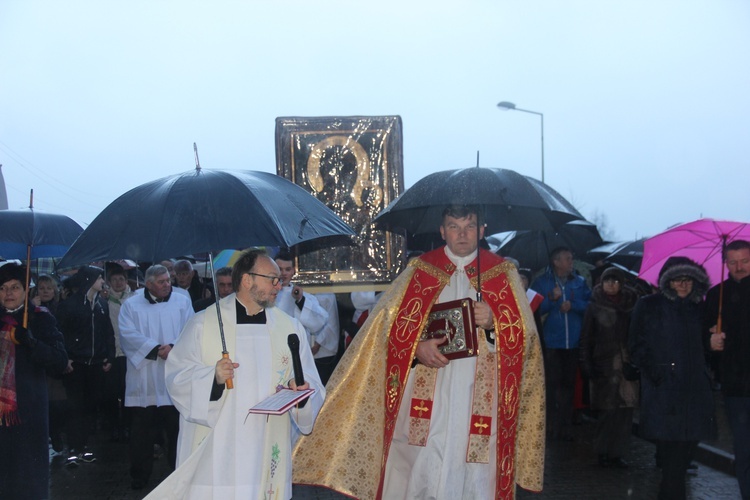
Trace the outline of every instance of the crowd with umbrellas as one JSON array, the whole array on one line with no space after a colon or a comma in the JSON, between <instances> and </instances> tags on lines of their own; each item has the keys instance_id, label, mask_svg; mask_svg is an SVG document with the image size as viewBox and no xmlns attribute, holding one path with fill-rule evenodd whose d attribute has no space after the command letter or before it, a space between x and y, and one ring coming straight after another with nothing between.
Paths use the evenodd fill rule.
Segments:
<instances>
[{"instance_id":1,"label":"crowd with umbrellas","mask_svg":"<svg viewBox=\"0 0 750 500\"><path fill-rule=\"evenodd\" d=\"M33 208L33 197L28 210L0 210L0 227L4 228L0 244L0 258L38 263L54 258L56 269L70 269L83 264L127 259L135 263L156 262L172 257L217 254L214 263L223 265L238 257L240 249L254 246L289 247L311 240L334 236L351 236L355 233L334 213L305 190L280 176L264 172L206 170L197 165L197 169L148 182L123 194L103 210L85 230L66 215L46 213ZM674 254L687 256L706 266L713 284L722 281L721 246L747 236L746 224L704 219L670 228L653 237L626 241L604 241L597 228L551 186L508 169L473 167L435 172L423 178L400 195L371 222L376 226L405 235L409 251L427 251L442 244L437 230L444 205L469 204L482 207L486 238L483 244L504 257L511 257L536 274L548 266L548 254L556 247L568 247L578 259L593 266L615 266L644 281L656 285L656 275L666 259Z\"/></svg>"},{"instance_id":2,"label":"crowd with umbrellas","mask_svg":"<svg viewBox=\"0 0 750 500\"><path fill-rule=\"evenodd\" d=\"M118 262L123 267L135 268L140 264L157 263L175 257L206 255L209 278L214 278L214 266L229 266L241 256L240 249L254 247L291 248L313 240L342 244L357 234L336 213L300 186L276 174L253 171L203 170L196 161L196 169L148 182L126 192L104 209L85 230L65 215L43 213L33 208L33 197L27 210L0 210L0 259L26 261L25 302L29 302L29 291L33 286L32 263L52 258L60 272L93 263ZM725 278L722 257L727 244L739 239L750 240L750 226L744 223L703 219L675 226L653 237L619 242L604 241L595 224L588 221L574 206L549 185L509 169L476 167L439 171L422 178L396 198L371 221L373 226L402 236L408 250L420 252L431 250L442 244L439 231L446 205L474 206L488 236L478 244L518 262L520 270L537 275L550 265L549 255L564 246L580 261L589 262L585 269L596 279L594 269L619 268L648 291L658 287L660 269L674 256L688 257L705 268L712 284L720 284ZM219 304L216 300L223 357L228 357ZM477 253L477 289L481 291L482 266Z\"/></svg>"}]
</instances>

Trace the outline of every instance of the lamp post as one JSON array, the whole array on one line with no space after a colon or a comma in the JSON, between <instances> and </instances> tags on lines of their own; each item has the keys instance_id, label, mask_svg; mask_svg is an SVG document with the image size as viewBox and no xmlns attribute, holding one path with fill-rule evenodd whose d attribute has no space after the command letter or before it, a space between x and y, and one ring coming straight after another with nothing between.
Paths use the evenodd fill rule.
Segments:
<instances>
[{"instance_id":1,"label":"lamp post","mask_svg":"<svg viewBox=\"0 0 750 500\"><path fill-rule=\"evenodd\" d=\"M534 114L540 116L541 120L541 181L544 182L545 173L544 164L544 118L543 113L538 112L519 108L512 102L502 101L496 105L502 110L512 110L524 112Z\"/></svg>"}]
</instances>

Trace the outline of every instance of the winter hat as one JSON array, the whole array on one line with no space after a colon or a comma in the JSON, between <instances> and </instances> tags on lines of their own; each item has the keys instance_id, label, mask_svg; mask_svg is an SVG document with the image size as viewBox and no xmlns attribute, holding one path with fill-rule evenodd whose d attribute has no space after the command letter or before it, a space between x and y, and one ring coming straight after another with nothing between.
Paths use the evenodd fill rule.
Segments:
<instances>
[{"instance_id":1,"label":"winter hat","mask_svg":"<svg viewBox=\"0 0 750 500\"><path fill-rule=\"evenodd\" d=\"M75 284L79 287L79 289L87 292L101 275L102 277L104 272L102 268L94 266L81 266L76 274L78 277Z\"/></svg>"},{"instance_id":2,"label":"winter hat","mask_svg":"<svg viewBox=\"0 0 750 500\"><path fill-rule=\"evenodd\" d=\"M0 269L0 285L12 280L18 280L25 288L26 272L26 267L13 263L8 263L1 266Z\"/></svg>"},{"instance_id":3,"label":"winter hat","mask_svg":"<svg viewBox=\"0 0 750 500\"><path fill-rule=\"evenodd\" d=\"M604 281L610 279L618 280L620 283L624 283L625 277L624 273L619 269L615 267L610 267L603 271L601 276L600 281Z\"/></svg>"}]
</instances>

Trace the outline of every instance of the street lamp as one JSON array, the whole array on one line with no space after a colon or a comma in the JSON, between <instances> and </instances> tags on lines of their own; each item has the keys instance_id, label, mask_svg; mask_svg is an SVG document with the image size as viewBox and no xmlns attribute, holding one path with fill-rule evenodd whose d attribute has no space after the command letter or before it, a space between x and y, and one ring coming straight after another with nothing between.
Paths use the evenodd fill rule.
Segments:
<instances>
[{"instance_id":1,"label":"street lamp","mask_svg":"<svg viewBox=\"0 0 750 500\"><path fill-rule=\"evenodd\" d=\"M537 115L541 117L541 181L544 182L544 176L545 172L544 165L544 117L542 113L524 109L517 108L515 104L511 102L503 101L496 105L502 110L512 110L524 112L533 114Z\"/></svg>"}]
</instances>

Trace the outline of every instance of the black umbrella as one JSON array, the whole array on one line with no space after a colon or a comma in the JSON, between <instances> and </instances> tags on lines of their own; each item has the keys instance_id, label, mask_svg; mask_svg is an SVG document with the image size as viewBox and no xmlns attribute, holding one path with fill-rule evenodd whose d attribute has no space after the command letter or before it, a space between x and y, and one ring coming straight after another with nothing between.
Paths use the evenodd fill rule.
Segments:
<instances>
[{"instance_id":1,"label":"black umbrella","mask_svg":"<svg viewBox=\"0 0 750 500\"><path fill-rule=\"evenodd\" d=\"M645 238L621 242L608 243L591 249L587 252L587 260L592 262L603 261L606 263L615 264L628 271L637 272L640 268L643 256Z\"/></svg>"},{"instance_id":2,"label":"black umbrella","mask_svg":"<svg viewBox=\"0 0 750 500\"><path fill-rule=\"evenodd\" d=\"M137 187L120 196L100 213L73 244L60 263L63 267L103 260L128 259L145 262L157 262L167 258L229 248L245 248L251 246L278 246L289 247L302 242L327 236L354 235L354 231L332 211L302 188L282 177L267 172L206 170L199 167L194 170L156 180Z\"/></svg>"},{"instance_id":3,"label":"black umbrella","mask_svg":"<svg viewBox=\"0 0 750 500\"><path fill-rule=\"evenodd\" d=\"M556 229L520 231L514 231L491 236L487 238L489 244L498 248L495 253L517 259L522 266L534 270L540 269L549 264L549 255L551 250L563 246L569 248L574 255L581 256L589 249L602 244L602 239L595 225L585 220L575 220L560 226Z\"/></svg>"},{"instance_id":4,"label":"black umbrella","mask_svg":"<svg viewBox=\"0 0 750 500\"><path fill-rule=\"evenodd\" d=\"M420 180L392 202L374 218L373 223L389 229L403 228L407 232L407 240L421 234L437 232L442 222L442 212L447 205L474 205L480 207L486 227L485 232L492 234L509 230L554 228L569 221L584 218L575 208L552 188L541 182L510 170L495 168L472 167L433 173ZM478 284L479 297L481 301L481 284Z\"/></svg>"},{"instance_id":5,"label":"black umbrella","mask_svg":"<svg viewBox=\"0 0 750 500\"><path fill-rule=\"evenodd\" d=\"M551 187L535 179L521 175L511 170L492 168L473 167L437 172L424 177L393 201L373 219L373 223L392 229L401 228L407 231L407 237L436 232L442 222L442 211L448 204L477 205L483 207L487 233L493 234L505 231L531 229L552 229L572 220L583 219L582 215L566 200Z\"/></svg>"},{"instance_id":6,"label":"black umbrella","mask_svg":"<svg viewBox=\"0 0 750 500\"><path fill-rule=\"evenodd\" d=\"M251 246L291 246L306 241L327 236L354 235L354 231L322 203L302 188L282 177L265 172L204 170L198 165L196 148L196 169L143 184L120 196L100 213L76 241L60 262L61 267L103 260L130 259L138 261L156 262L172 257L229 248L243 248ZM218 299L216 305L224 357L228 357ZM234 387L229 379L227 388Z\"/></svg>"}]
</instances>

